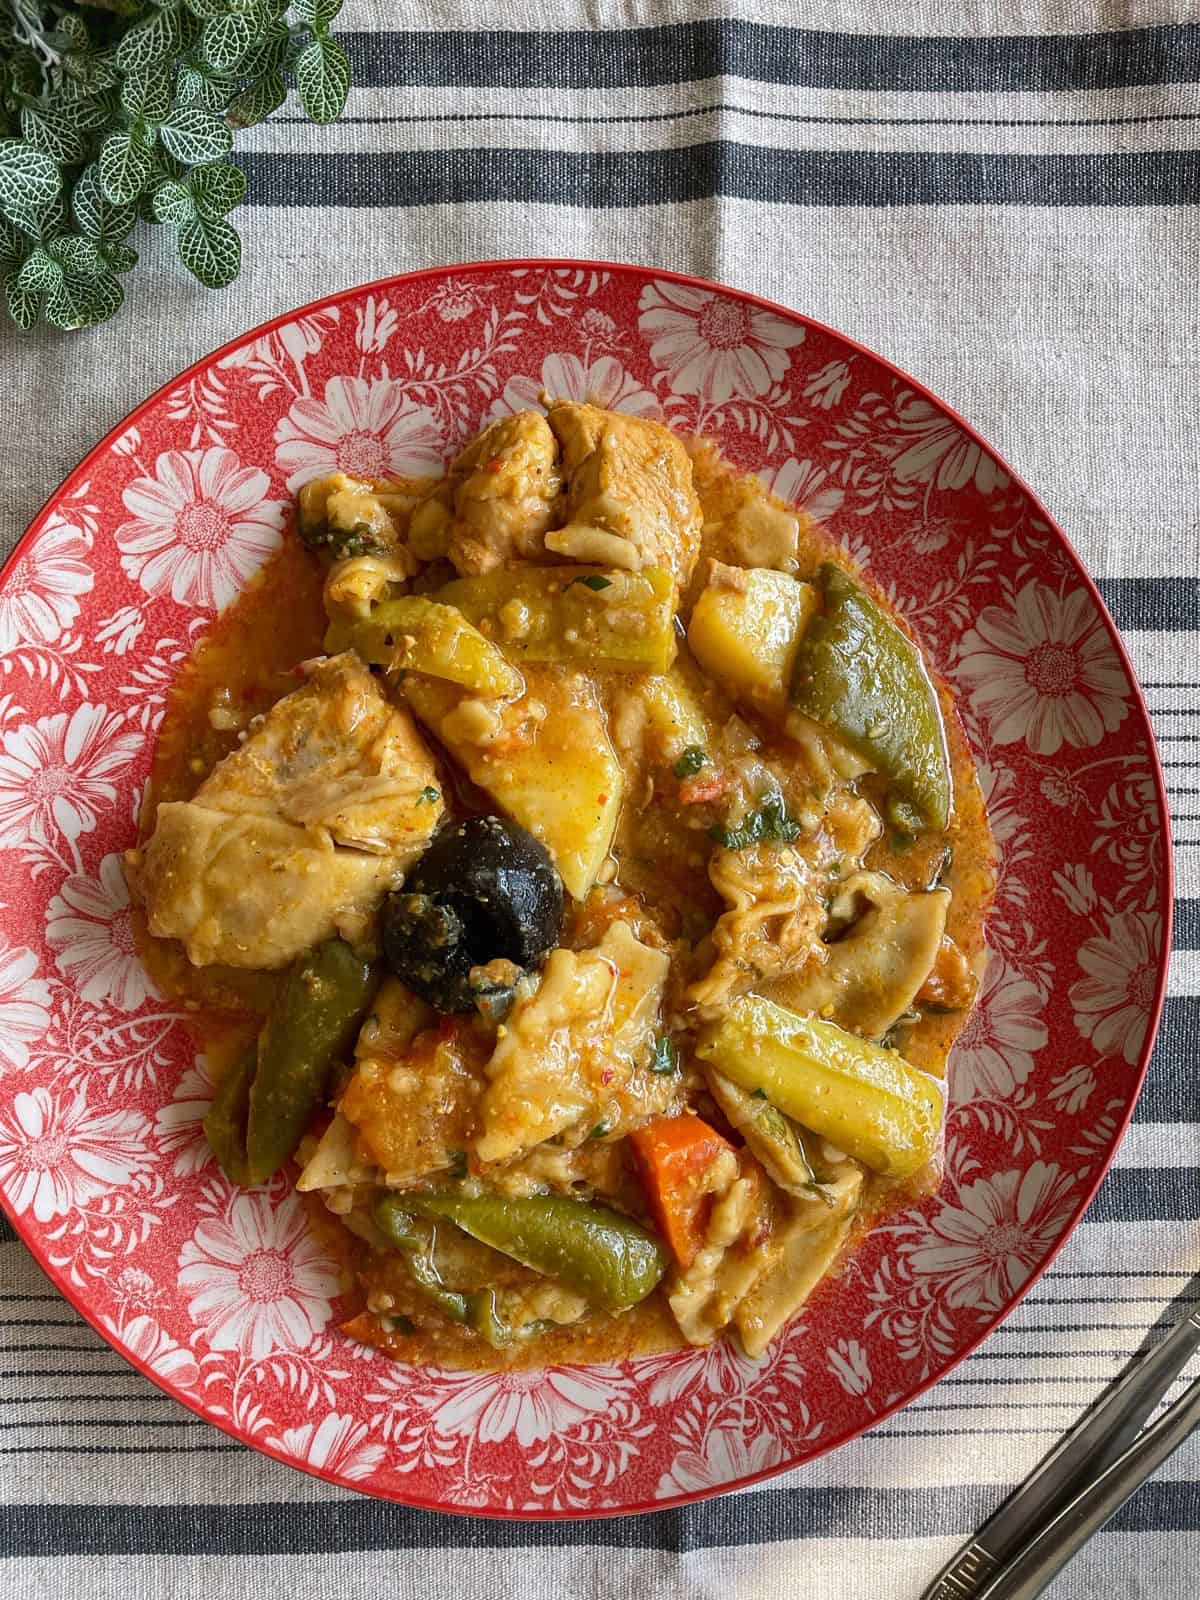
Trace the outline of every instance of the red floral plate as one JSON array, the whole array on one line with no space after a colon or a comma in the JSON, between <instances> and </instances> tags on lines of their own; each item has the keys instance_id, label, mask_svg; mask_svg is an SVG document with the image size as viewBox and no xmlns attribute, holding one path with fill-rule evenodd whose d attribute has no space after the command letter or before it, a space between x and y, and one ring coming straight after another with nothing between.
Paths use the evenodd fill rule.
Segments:
<instances>
[{"instance_id":1,"label":"red floral plate","mask_svg":"<svg viewBox=\"0 0 1200 1600\"><path fill-rule=\"evenodd\" d=\"M5 933L0 937L0 1195L17 1231L51 1279L113 1346L176 1398L238 1439L337 1483L424 1506L511 1516L604 1514L675 1505L794 1466L858 1434L942 1375L1006 1315L1076 1224L1112 1158L1143 1077L1165 978L1172 887L1165 802L1148 718L1126 657L1086 573L1040 503L952 411L875 355L796 313L699 281L617 265L532 261L438 269L335 295L227 345L152 397L87 457L40 513L0 580L0 848L7 852ZM133 950L120 852L130 843L169 683L198 636L280 543L294 490L334 467L365 475L434 471L490 417L536 404L543 388L717 437L728 457L822 519L882 583L958 690L1003 856L986 986L953 1058L945 1183L937 1196L881 1226L761 1361L727 1346L613 1364L491 1375L402 1367L337 1333L336 1275L283 1180L258 1193L233 1190L214 1167L200 1130L213 1085L174 1008L151 988Z\"/></svg>"}]
</instances>

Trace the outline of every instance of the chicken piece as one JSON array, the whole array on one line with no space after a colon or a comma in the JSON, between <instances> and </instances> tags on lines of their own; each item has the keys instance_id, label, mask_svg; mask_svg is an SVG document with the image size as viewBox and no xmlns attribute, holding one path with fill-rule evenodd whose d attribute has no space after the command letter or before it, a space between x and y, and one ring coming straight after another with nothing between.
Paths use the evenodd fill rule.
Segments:
<instances>
[{"instance_id":1,"label":"chicken piece","mask_svg":"<svg viewBox=\"0 0 1200 1600\"><path fill-rule=\"evenodd\" d=\"M818 882L807 859L796 847L766 842L741 850L719 848L708 865L710 881L729 905L714 927L711 938L717 955L708 973L689 987L688 998L699 1006L715 1006L763 981L804 969L811 962L821 963L827 954L821 938L826 916Z\"/></svg>"},{"instance_id":2,"label":"chicken piece","mask_svg":"<svg viewBox=\"0 0 1200 1600\"><path fill-rule=\"evenodd\" d=\"M562 465L567 487L567 525L546 536L546 548L570 559L635 570L656 566L674 573L681 589L685 589L700 551L701 509L694 487L692 464L680 440L661 424L579 403L552 404L547 420L563 447Z\"/></svg>"},{"instance_id":3,"label":"chicken piece","mask_svg":"<svg viewBox=\"0 0 1200 1600\"><path fill-rule=\"evenodd\" d=\"M378 854L406 853L406 865L430 837L442 810L441 798L430 798L437 777L431 756L407 712L390 704L380 684L353 650L321 661L302 686L276 703L239 748L222 760L193 796L193 803L217 811L279 817L303 827L327 832L336 844Z\"/></svg>"},{"instance_id":4,"label":"chicken piece","mask_svg":"<svg viewBox=\"0 0 1200 1600\"><path fill-rule=\"evenodd\" d=\"M341 849L295 825L274 818L217 811L189 802L171 802L159 806L156 829L131 876L135 890L145 903L149 931L156 937L182 940L190 963L202 967L214 964L263 970L281 969L302 952L336 933L356 934L395 878L390 857Z\"/></svg>"},{"instance_id":5,"label":"chicken piece","mask_svg":"<svg viewBox=\"0 0 1200 1600\"><path fill-rule=\"evenodd\" d=\"M336 931L358 938L382 898L426 845L444 809L432 759L406 710L393 707L358 657L350 652L321 662L304 685L275 704L240 747L218 764L190 801L164 804L158 810L156 828L132 874L154 936L182 940L192 964L276 969Z\"/></svg>"},{"instance_id":6,"label":"chicken piece","mask_svg":"<svg viewBox=\"0 0 1200 1600\"><path fill-rule=\"evenodd\" d=\"M486 1069L490 1082L481 1105L483 1130L474 1146L481 1163L509 1162L559 1134L571 1145L593 1134L612 1136L663 1110L677 1092L676 1075L660 1076L648 1070L653 1033L658 1023L670 957L637 941L626 922L613 923L596 949L574 952L561 947L552 952L536 987L522 987Z\"/></svg>"},{"instance_id":7,"label":"chicken piece","mask_svg":"<svg viewBox=\"0 0 1200 1600\"><path fill-rule=\"evenodd\" d=\"M413 513L409 536L415 554L424 561L448 556L461 576L481 575L517 561L544 557L543 534L553 525L560 505L561 482L556 439L540 413L527 411L496 420L463 450L451 466L449 474Z\"/></svg>"}]
</instances>

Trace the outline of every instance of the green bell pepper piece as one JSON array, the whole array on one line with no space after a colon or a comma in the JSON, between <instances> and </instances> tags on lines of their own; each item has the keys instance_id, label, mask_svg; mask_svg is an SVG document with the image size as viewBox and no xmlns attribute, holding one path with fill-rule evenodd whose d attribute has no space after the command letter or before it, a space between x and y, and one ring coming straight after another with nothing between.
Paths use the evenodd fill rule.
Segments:
<instances>
[{"instance_id":1,"label":"green bell pepper piece","mask_svg":"<svg viewBox=\"0 0 1200 1600\"><path fill-rule=\"evenodd\" d=\"M576 1290L592 1303L612 1312L622 1311L648 1296L666 1271L666 1254L656 1237L626 1216L565 1196L508 1197L504 1196L405 1195L404 1205L419 1216L448 1219L469 1235L531 1268Z\"/></svg>"},{"instance_id":2,"label":"green bell pepper piece","mask_svg":"<svg viewBox=\"0 0 1200 1600\"><path fill-rule=\"evenodd\" d=\"M938 697L917 647L864 589L840 567L828 562L819 573L824 591L824 611L810 623L798 646L791 692L794 707L812 719L827 726L876 766L894 790L889 808L894 825L905 828L913 823L939 830L947 826L951 805L950 764Z\"/></svg>"},{"instance_id":3,"label":"green bell pepper piece","mask_svg":"<svg viewBox=\"0 0 1200 1600\"><path fill-rule=\"evenodd\" d=\"M471 1328L492 1348L501 1349L537 1336L554 1326L549 1322L537 1319L516 1330L504 1322L496 1307L496 1291L487 1289L465 1293L445 1288L433 1257L433 1229L427 1222L423 1225L414 1218L405 1200L389 1197L380 1201L375 1208L375 1222L403 1256L410 1277L428 1300L442 1310L452 1321Z\"/></svg>"},{"instance_id":4,"label":"green bell pepper piece","mask_svg":"<svg viewBox=\"0 0 1200 1600\"><path fill-rule=\"evenodd\" d=\"M249 1044L227 1069L218 1086L203 1124L206 1137L222 1171L233 1183L243 1186L250 1184L246 1158L246 1136L251 1090L258 1062L256 1041Z\"/></svg>"},{"instance_id":5,"label":"green bell pepper piece","mask_svg":"<svg viewBox=\"0 0 1200 1600\"><path fill-rule=\"evenodd\" d=\"M293 963L278 989L258 1041L257 1068L250 1088L246 1132L246 1178L234 1181L261 1183L271 1176L293 1153L311 1117L325 1098L334 1066L349 1054L374 992L375 974L370 964L354 953L350 946L335 937Z\"/></svg>"}]
</instances>

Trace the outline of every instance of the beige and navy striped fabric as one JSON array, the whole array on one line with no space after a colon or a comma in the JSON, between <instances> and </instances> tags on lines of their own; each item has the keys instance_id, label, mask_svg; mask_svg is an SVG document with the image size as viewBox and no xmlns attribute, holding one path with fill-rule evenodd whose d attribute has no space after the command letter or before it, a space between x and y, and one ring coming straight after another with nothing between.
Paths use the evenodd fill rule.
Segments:
<instances>
[{"instance_id":1,"label":"beige and navy striped fabric","mask_svg":"<svg viewBox=\"0 0 1200 1600\"><path fill-rule=\"evenodd\" d=\"M853 1600L907 1600L1133 1352L1200 1294L1200 674L1200 447L1195 422L1200 350L1200 8L1184 0L496 0L349 0L342 17L357 81L343 122L320 132L285 112L242 141L252 200L239 215L248 264L235 288L214 297L181 280L152 244L119 322L85 334L0 342L0 479L7 548L49 490L106 428L172 373L241 330L322 293L387 273L458 260L537 254L630 260L697 273L784 300L880 350L956 405L1043 494L1099 580L1148 691L1171 789L1178 853L1177 945L1162 1036L1136 1121L1094 1207L1054 1266L1006 1326L929 1394L861 1440L789 1477L706 1505L634 1519L538 1526L452 1519L364 1500L308 1479L229 1442L135 1375L53 1293L9 1230L0 1224L0 1592L17 1600L212 1595L583 1600L633 1592L679 1600L795 1594ZM1200 1447L1180 1453L1058 1582L1052 1596L1193 1596L1200 1571Z\"/></svg>"}]
</instances>

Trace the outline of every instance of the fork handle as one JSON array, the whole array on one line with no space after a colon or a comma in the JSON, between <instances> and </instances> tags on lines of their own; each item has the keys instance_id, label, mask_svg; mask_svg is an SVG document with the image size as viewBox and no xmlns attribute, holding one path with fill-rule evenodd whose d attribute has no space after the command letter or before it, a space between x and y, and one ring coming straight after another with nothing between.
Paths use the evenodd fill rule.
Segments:
<instances>
[{"instance_id":1,"label":"fork handle","mask_svg":"<svg viewBox=\"0 0 1200 1600\"><path fill-rule=\"evenodd\" d=\"M922 1595L922 1600L973 1600L995 1573L1056 1510L1066 1504L1124 1453L1140 1431L1145 1419L1200 1345L1200 1311L1193 1311L1107 1389L977 1531L973 1539L953 1556Z\"/></svg>"},{"instance_id":2,"label":"fork handle","mask_svg":"<svg viewBox=\"0 0 1200 1600\"><path fill-rule=\"evenodd\" d=\"M1079 1493L1023 1550L1007 1563L977 1595L979 1600L1035 1600L1085 1543L1093 1536L1200 1424L1200 1378L1099 1477Z\"/></svg>"},{"instance_id":3,"label":"fork handle","mask_svg":"<svg viewBox=\"0 0 1200 1600\"><path fill-rule=\"evenodd\" d=\"M981 1587L995 1575L1001 1565L995 1556L977 1540L973 1539L959 1551L941 1572L933 1585L925 1591L922 1600L971 1600L980 1593Z\"/></svg>"}]
</instances>

